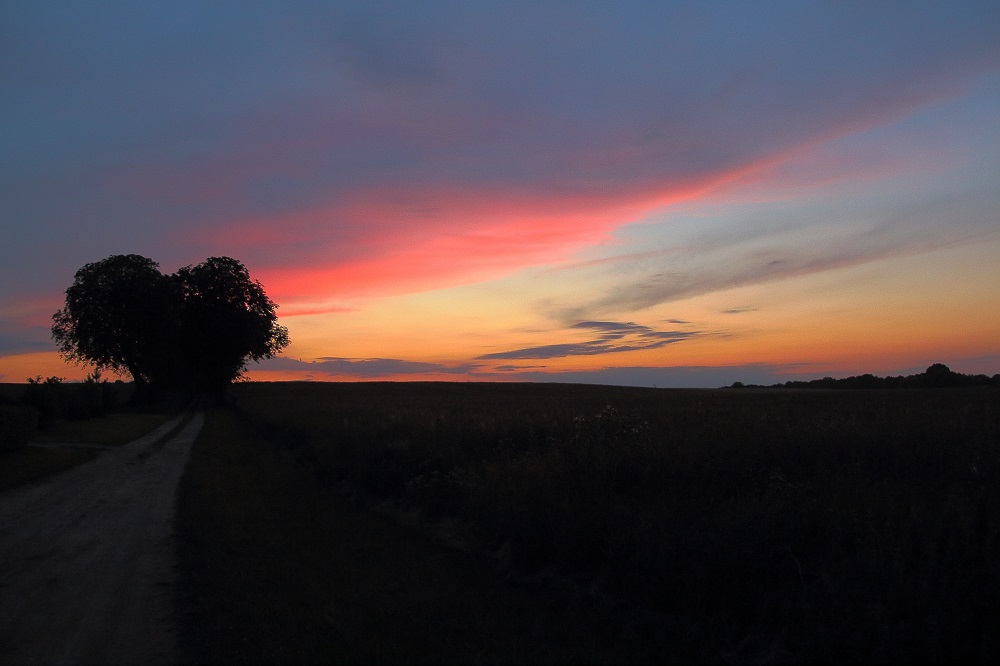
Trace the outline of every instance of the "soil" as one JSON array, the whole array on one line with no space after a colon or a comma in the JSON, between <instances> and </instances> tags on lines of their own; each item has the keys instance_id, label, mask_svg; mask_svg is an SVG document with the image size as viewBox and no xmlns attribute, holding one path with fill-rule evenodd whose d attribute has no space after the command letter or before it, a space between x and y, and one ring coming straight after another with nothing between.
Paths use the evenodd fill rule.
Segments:
<instances>
[{"instance_id":1,"label":"soil","mask_svg":"<svg viewBox=\"0 0 1000 666\"><path fill-rule=\"evenodd\" d=\"M0 494L0 662L7 664L153 664L182 662L174 612L174 591L176 574L174 520L176 491L193 443L204 422L203 414L197 413L175 434L164 440L186 417L180 415L143 437L101 454L97 459L40 483Z\"/></svg>"}]
</instances>

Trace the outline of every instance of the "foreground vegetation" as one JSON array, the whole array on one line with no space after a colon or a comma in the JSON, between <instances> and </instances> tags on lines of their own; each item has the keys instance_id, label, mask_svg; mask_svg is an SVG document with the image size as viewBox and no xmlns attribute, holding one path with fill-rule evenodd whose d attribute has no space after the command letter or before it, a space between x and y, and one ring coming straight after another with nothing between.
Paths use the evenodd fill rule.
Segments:
<instances>
[{"instance_id":1,"label":"foreground vegetation","mask_svg":"<svg viewBox=\"0 0 1000 666\"><path fill-rule=\"evenodd\" d=\"M176 524L180 538L182 645L191 663L606 663L616 660L656 662L664 644L653 642L623 644L618 614L565 594L504 581L490 561L446 547L414 528L360 508L316 479L315 470L293 453L264 438L233 410L211 410L181 483Z\"/></svg>"},{"instance_id":2,"label":"foreground vegetation","mask_svg":"<svg viewBox=\"0 0 1000 666\"><path fill-rule=\"evenodd\" d=\"M67 384L56 378L45 380L39 378L26 384L0 384L0 492L28 483L38 481L86 462L99 455L103 446L118 446L129 442L162 424L176 408L173 404L155 408L148 406L140 410L127 402L133 387L123 384L92 381L76 384ZM47 444L46 447L28 446L29 442Z\"/></svg>"},{"instance_id":3,"label":"foreground vegetation","mask_svg":"<svg viewBox=\"0 0 1000 666\"><path fill-rule=\"evenodd\" d=\"M998 656L1000 529L1000 401L995 388L895 391L681 391L562 385L421 384L250 384L234 387L236 404L279 453L295 457L319 492L348 491L360 505L385 509L494 564L506 579L570 593L617 610L621 629L636 644L672 646L664 658L721 661L830 661L990 660ZM301 576L329 576L320 557ZM302 535L292 550L310 551L313 536ZM312 518L304 533L320 531L323 519ZM272 503L296 505L298 497L278 496ZM355 527L346 527L339 538L355 542ZM268 480L249 477L247 488Z\"/></svg>"}]
</instances>

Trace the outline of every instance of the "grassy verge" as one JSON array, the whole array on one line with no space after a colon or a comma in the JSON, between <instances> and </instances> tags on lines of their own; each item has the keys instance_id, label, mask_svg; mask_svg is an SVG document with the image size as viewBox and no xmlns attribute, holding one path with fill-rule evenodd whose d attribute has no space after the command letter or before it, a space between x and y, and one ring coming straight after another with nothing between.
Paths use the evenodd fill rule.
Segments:
<instances>
[{"instance_id":1,"label":"grassy verge","mask_svg":"<svg viewBox=\"0 0 1000 666\"><path fill-rule=\"evenodd\" d=\"M125 444L151 431L171 418L172 414L137 413L121 412L81 421L59 421L50 428L37 433L33 441L44 443L83 443L116 446Z\"/></svg>"},{"instance_id":2,"label":"grassy verge","mask_svg":"<svg viewBox=\"0 0 1000 666\"><path fill-rule=\"evenodd\" d=\"M64 447L48 449L26 447L0 453L0 492L4 491L32 482L40 480L92 460L100 454L100 450Z\"/></svg>"},{"instance_id":3,"label":"grassy verge","mask_svg":"<svg viewBox=\"0 0 1000 666\"><path fill-rule=\"evenodd\" d=\"M79 443L115 446L127 443L158 427L170 417L164 414L117 413L83 421L60 421L49 430L39 431L33 441L44 443ZM102 452L98 449L67 447L44 448L24 447L0 453L0 492L43 479L94 459Z\"/></svg>"},{"instance_id":4,"label":"grassy verge","mask_svg":"<svg viewBox=\"0 0 1000 666\"><path fill-rule=\"evenodd\" d=\"M346 662L469 663L624 662L674 660L686 657L677 644L667 653L657 635L663 627L646 627L644 640L634 641L639 624L626 627L625 615L553 590L503 582L491 562L452 549L388 518L361 510L317 481L314 468L301 463L295 454L263 438L232 411L211 411L180 486L177 519L182 577L180 599L187 656L196 663L342 663Z\"/></svg>"}]
</instances>

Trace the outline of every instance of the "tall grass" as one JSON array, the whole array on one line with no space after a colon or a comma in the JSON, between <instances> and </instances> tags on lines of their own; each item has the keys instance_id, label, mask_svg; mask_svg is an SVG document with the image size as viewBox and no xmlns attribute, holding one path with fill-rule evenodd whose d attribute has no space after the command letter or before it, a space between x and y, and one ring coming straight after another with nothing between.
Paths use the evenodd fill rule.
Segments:
<instances>
[{"instance_id":1,"label":"tall grass","mask_svg":"<svg viewBox=\"0 0 1000 666\"><path fill-rule=\"evenodd\" d=\"M314 471L290 452L273 446L230 409L212 409L194 447L178 493L177 529L179 537L182 643L190 663L328 664L333 663L516 663L660 663L667 653L659 643L625 643L613 616L565 596L513 585L497 579L491 562L449 549L419 531L360 509L317 481Z\"/></svg>"},{"instance_id":2,"label":"tall grass","mask_svg":"<svg viewBox=\"0 0 1000 666\"><path fill-rule=\"evenodd\" d=\"M408 384L245 384L233 391L239 405L264 431L311 463L321 480L349 487L362 498L420 512L428 520L446 519L463 542L497 557L513 575L573 583L598 595L661 613L677 642L717 648L713 657L738 661L990 659L998 655L1000 571L1000 394L990 389L887 391L677 391L560 385Z\"/></svg>"}]
</instances>

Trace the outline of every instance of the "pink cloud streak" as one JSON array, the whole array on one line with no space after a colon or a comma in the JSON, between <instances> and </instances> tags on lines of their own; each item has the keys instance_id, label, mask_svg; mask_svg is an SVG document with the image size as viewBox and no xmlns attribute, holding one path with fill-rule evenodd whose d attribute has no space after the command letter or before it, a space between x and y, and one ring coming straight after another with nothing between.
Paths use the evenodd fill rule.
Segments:
<instances>
[{"instance_id":1,"label":"pink cloud streak","mask_svg":"<svg viewBox=\"0 0 1000 666\"><path fill-rule=\"evenodd\" d=\"M513 200L487 193L479 198L467 192L420 197L418 201L393 205L376 201L370 206L358 205L345 209L324 209L259 223L236 225L222 234L229 246L245 244L246 251L253 252L261 242L278 244L312 236L316 241L305 262L299 254L294 265L261 262L261 275L277 299L295 299L403 293L495 278L525 266L563 262L579 247L609 241L608 232L652 207L693 197L701 188L635 199L625 196L607 201L589 197ZM349 219L346 256L338 256L337 240L325 237L345 233L345 227L328 230L329 219ZM334 255L328 260L323 255L326 248Z\"/></svg>"}]
</instances>

